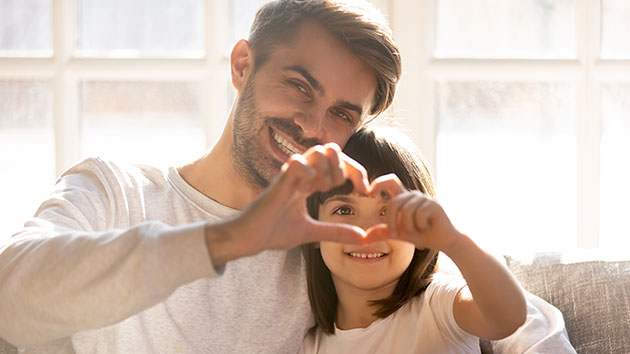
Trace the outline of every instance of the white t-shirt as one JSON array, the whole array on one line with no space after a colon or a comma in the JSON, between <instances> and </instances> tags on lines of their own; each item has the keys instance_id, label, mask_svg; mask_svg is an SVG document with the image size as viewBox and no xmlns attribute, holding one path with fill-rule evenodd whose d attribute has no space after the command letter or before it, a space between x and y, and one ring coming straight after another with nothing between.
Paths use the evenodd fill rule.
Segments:
<instances>
[{"instance_id":1,"label":"white t-shirt","mask_svg":"<svg viewBox=\"0 0 630 354\"><path fill-rule=\"evenodd\" d=\"M455 321L453 314L453 304L456 294L465 284L462 279L446 276L437 275L423 294L414 298L388 317L376 320L369 327L346 330L335 329L335 335L329 335L318 329L308 334L305 339L299 354L334 353L381 353L414 354L480 353L479 338L471 335L460 328Z\"/></svg>"}]
</instances>

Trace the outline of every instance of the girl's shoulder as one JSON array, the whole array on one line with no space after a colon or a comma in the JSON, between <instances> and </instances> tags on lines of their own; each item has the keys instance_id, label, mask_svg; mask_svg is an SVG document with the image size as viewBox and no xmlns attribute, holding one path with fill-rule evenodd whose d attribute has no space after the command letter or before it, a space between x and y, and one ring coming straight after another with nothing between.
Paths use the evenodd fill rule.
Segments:
<instances>
[{"instance_id":1,"label":"girl's shoulder","mask_svg":"<svg viewBox=\"0 0 630 354\"><path fill-rule=\"evenodd\" d=\"M462 277L454 274L448 273L437 272L432 275L431 282L425 291L425 296L429 299L436 296L448 296L450 295L455 296L461 289L467 285L465 279Z\"/></svg>"},{"instance_id":2,"label":"girl's shoulder","mask_svg":"<svg viewBox=\"0 0 630 354\"><path fill-rule=\"evenodd\" d=\"M424 292L420 295L415 297L406 305L410 307L409 311L417 313L427 309L427 307L434 311L436 307L451 307L459 291L467 285L463 277L447 273L436 273L432 275L431 281Z\"/></svg>"}]
</instances>

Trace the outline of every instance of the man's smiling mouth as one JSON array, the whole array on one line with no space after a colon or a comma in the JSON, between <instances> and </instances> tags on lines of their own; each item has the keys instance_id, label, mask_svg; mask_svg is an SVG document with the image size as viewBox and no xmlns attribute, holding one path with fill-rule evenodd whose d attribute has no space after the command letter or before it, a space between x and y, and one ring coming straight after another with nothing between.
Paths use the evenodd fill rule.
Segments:
<instances>
[{"instance_id":1,"label":"man's smiling mouth","mask_svg":"<svg viewBox=\"0 0 630 354\"><path fill-rule=\"evenodd\" d=\"M294 154L302 154L304 151L296 147L284 138L272 130L272 137L273 139L277 144L280 149L288 155L290 156Z\"/></svg>"}]
</instances>

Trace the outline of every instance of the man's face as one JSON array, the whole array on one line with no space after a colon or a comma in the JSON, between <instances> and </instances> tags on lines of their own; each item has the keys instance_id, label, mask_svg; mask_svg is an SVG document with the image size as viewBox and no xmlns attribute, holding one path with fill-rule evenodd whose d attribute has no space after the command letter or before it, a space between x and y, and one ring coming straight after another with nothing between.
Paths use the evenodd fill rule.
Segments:
<instances>
[{"instance_id":1,"label":"man's face","mask_svg":"<svg viewBox=\"0 0 630 354\"><path fill-rule=\"evenodd\" d=\"M376 79L371 68L355 56L340 42L329 34L321 25L311 22L305 22L299 28L292 42L275 47L265 63L250 75L239 96L234 115L232 156L238 170L254 187L262 188L266 187L285 161L294 153L302 153L313 145L334 142L343 146L368 113L373 103Z\"/></svg>"}]
</instances>

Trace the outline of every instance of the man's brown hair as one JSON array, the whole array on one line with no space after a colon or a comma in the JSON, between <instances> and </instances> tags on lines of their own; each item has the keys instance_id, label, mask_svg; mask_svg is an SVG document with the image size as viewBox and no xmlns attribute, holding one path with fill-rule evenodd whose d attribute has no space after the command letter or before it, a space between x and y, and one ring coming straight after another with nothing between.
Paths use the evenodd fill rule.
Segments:
<instances>
[{"instance_id":1,"label":"man's brown hair","mask_svg":"<svg viewBox=\"0 0 630 354\"><path fill-rule=\"evenodd\" d=\"M365 167L370 181L384 174L395 173L408 190L418 190L434 197L433 182L427 166L420 153L408 139L402 139L400 133L396 134L377 136L375 132L362 127L349 140L344 149L345 153ZM316 326L326 333L333 334L337 310L337 296L330 271L324 263L319 247L314 244L306 244L301 247L305 259L309 300L315 317ZM416 249L410 264L400 278L392 294L388 298L371 301L375 309L374 315L380 318L389 316L414 297L422 294L430 283L432 274L436 271L438 251L429 249L420 250ZM323 193L315 193L307 199L307 208L311 217L318 220L319 208L329 197L350 194L355 190L349 181L345 184Z\"/></svg>"},{"instance_id":2,"label":"man's brown hair","mask_svg":"<svg viewBox=\"0 0 630 354\"><path fill-rule=\"evenodd\" d=\"M259 10L251 27L248 40L256 56L255 68L260 67L268 58L276 45L289 42L295 34L298 27L306 20L313 20L322 25L336 38L347 45L351 52L373 69L376 76L377 82L373 106L368 114L377 115L383 112L391 105L402 70L399 51L393 40L392 32L382 14L367 2L359 4L355 0L352 4L343 1L329 0L276 0L263 5Z\"/></svg>"}]
</instances>

